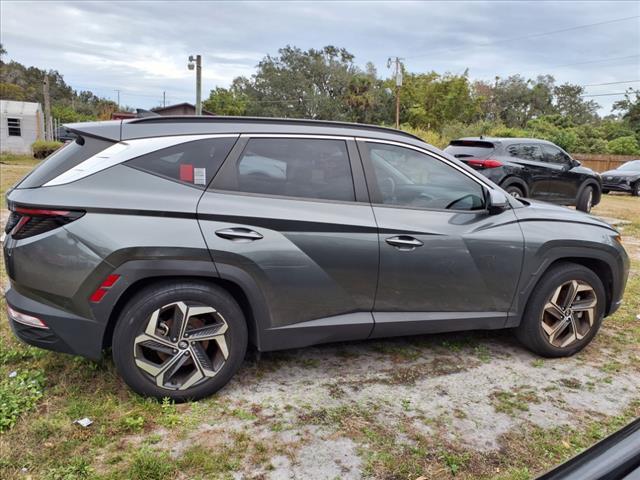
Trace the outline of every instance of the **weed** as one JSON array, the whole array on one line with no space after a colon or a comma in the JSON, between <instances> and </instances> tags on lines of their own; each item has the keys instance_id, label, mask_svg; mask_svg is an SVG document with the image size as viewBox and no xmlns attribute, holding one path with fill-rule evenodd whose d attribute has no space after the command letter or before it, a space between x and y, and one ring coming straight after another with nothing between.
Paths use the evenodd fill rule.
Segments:
<instances>
[{"instance_id":1,"label":"weed","mask_svg":"<svg viewBox=\"0 0 640 480\"><path fill-rule=\"evenodd\" d=\"M32 371L26 370L18 373L15 377L3 379L0 383L0 432L11 428L16 422L20 415L34 407L42 397L45 379L43 371Z\"/></svg>"}]
</instances>

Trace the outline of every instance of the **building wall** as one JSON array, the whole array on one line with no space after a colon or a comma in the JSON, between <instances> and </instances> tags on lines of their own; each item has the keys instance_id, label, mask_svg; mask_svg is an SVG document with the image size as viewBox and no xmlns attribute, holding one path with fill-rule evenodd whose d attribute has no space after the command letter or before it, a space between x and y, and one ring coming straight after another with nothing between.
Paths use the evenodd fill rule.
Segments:
<instances>
[{"instance_id":1,"label":"building wall","mask_svg":"<svg viewBox=\"0 0 640 480\"><path fill-rule=\"evenodd\" d=\"M44 122L42 111L38 110L34 113L21 113L0 111L0 151L19 154L32 154L31 146L36 140L44 138L43 130ZM9 135L8 119L16 118L20 120L20 136Z\"/></svg>"}]
</instances>

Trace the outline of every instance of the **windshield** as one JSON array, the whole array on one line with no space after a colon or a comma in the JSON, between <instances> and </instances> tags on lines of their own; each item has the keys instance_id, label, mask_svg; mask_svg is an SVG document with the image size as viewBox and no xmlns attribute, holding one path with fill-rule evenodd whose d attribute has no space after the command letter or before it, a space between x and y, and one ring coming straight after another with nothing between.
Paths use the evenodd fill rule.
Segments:
<instances>
[{"instance_id":1,"label":"windshield","mask_svg":"<svg viewBox=\"0 0 640 480\"><path fill-rule=\"evenodd\" d=\"M626 171L635 171L640 172L640 160L634 160L632 161L626 162L626 163L617 168L617 170Z\"/></svg>"}]
</instances>

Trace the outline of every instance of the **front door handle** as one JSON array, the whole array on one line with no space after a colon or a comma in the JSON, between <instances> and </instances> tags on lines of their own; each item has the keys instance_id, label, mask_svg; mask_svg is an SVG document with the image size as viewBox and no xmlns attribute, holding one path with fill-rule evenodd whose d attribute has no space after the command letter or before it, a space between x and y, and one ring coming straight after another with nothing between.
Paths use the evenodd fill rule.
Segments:
<instances>
[{"instance_id":1,"label":"front door handle","mask_svg":"<svg viewBox=\"0 0 640 480\"><path fill-rule=\"evenodd\" d=\"M399 249L404 250L412 250L423 245L423 242L411 236L405 235L399 235L401 236L388 237L385 241L389 244Z\"/></svg>"},{"instance_id":2,"label":"front door handle","mask_svg":"<svg viewBox=\"0 0 640 480\"><path fill-rule=\"evenodd\" d=\"M239 227L229 228L216 231L216 235L222 238L234 241L243 241L245 242L258 240L263 238L263 235L255 231L251 230L247 228Z\"/></svg>"}]
</instances>

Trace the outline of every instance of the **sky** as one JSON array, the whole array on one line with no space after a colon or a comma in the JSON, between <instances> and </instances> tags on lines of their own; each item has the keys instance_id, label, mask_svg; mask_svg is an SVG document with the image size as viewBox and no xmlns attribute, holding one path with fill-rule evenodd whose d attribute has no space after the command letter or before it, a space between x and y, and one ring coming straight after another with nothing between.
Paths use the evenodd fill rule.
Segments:
<instances>
[{"instance_id":1,"label":"sky","mask_svg":"<svg viewBox=\"0 0 640 480\"><path fill-rule=\"evenodd\" d=\"M472 79L490 80L519 73L528 78L551 73L559 83L569 82L586 86L586 94L597 95L623 92L629 87L640 89L640 1L485 1L409 2L399 1L231 2L183 1L37 2L1 0L0 5L0 40L8 53L3 60L15 60L30 66L58 70L70 86L116 100L120 89L120 104L138 108L150 108L161 104L165 92L167 104L195 101L195 73L186 68L189 54L203 55L203 98L216 86L227 87L236 76L250 76L264 55L276 55L279 48L289 44L304 49L334 45L352 52L359 67L373 61L381 77L391 75L386 59L397 56L403 58L407 69L413 72L463 73L467 68ZM622 95L589 96L602 106L600 114L609 114L611 105ZM630 82L605 85L593 85L613 82Z\"/></svg>"}]
</instances>

